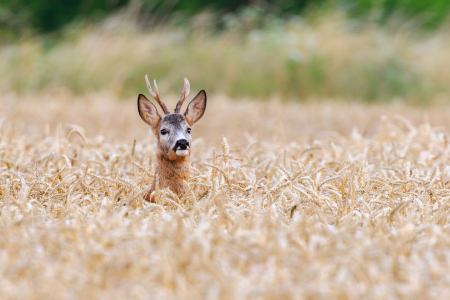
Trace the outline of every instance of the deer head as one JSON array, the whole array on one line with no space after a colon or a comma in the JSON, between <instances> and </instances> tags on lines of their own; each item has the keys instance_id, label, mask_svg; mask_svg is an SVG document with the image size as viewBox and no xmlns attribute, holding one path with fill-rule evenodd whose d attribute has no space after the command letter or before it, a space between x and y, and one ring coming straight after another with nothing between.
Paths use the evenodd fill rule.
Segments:
<instances>
[{"instance_id":1,"label":"deer head","mask_svg":"<svg viewBox=\"0 0 450 300\"><path fill-rule=\"evenodd\" d=\"M188 79L184 77L184 87L179 100L176 106L174 113L171 114L161 99L158 88L156 84L156 79L154 82L155 92L153 91L147 76L145 76L148 89L150 93L160 106L164 113L162 118L156 108L144 95L140 94L138 98L138 111L143 121L150 125L153 132L156 136L158 141L158 156L170 161L180 160L184 160L189 157L191 150L191 143L192 139L191 134L192 127L203 115L206 108L207 98L204 90L200 91L189 104L184 114L180 114L181 106L188 95L190 90L190 85Z\"/></svg>"}]
</instances>

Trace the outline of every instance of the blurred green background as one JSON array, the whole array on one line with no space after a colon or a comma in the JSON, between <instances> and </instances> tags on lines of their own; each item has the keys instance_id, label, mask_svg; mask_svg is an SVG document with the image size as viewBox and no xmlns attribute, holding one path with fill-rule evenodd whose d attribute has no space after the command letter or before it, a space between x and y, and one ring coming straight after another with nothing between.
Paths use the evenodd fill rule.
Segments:
<instances>
[{"instance_id":1,"label":"blurred green background","mask_svg":"<svg viewBox=\"0 0 450 300\"><path fill-rule=\"evenodd\" d=\"M0 88L1 92L30 93L63 89L76 94L82 94L107 90L126 98L145 91L144 75L157 79L163 92L174 92L181 88L183 77L187 76L194 87L239 98L248 97L258 99L278 98L298 100L313 99L337 99L373 102L399 100L414 103L429 103L435 101L447 101L449 93L450 67L448 24L450 0L276 0L272 1L152 0L3 0L0 4Z\"/></svg>"}]
</instances>

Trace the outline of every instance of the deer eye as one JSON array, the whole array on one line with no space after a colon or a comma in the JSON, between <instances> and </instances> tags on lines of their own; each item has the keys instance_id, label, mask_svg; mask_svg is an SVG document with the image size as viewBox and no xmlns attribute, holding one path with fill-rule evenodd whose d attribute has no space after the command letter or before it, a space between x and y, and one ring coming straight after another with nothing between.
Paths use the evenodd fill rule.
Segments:
<instances>
[{"instance_id":1,"label":"deer eye","mask_svg":"<svg viewBox=\"0 0 450 300\"><path fill-rule=\"evenodd\" d=\"M161 135L165 135L169 132L165 129L163 129L159 132L161 132Z\"/></svg>"},{"instance_id":2,"label":"deer eye","mask_svg":"<svg viewBox=\"0 0 450 300\"><path fill-rule=\"evenodd\" d=\"M187 133L191 134L189 133L191 133L191 128L187 128Z\"/></svg>"}]
</instances>

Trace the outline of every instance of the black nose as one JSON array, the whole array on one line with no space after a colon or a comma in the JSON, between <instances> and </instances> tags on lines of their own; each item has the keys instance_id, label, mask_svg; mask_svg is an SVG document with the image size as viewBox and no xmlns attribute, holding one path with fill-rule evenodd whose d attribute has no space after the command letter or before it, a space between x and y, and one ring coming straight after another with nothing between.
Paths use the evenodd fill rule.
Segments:
<instances>
[{"instance_id":1,"label":"black nose","mask_svg":"<svg viewBox=\"0 0 450 300\"><path fill-rule=\"evenodd\" d=\"M176 142L175 149L180 149L184 150L188 148L186 147L189 147L189 142L185 139L181 139Z\"/></svg>"}]
</instances>

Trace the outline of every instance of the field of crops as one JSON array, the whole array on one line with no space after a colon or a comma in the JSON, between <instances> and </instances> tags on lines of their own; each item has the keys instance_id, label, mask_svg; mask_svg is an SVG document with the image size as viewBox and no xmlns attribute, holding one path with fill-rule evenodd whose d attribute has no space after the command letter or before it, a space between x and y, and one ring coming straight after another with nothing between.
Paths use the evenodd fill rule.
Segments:
<instances>
[{"instance_id":1,"label":"field of crops","mask_svg":"<svg viewBox=\"0 0 450 300\"><path fill-rule=\"evenodd\" d=\"M120 101L106 92L77 97L57 92L23 96L4 94L1 99L0 160L0 299L423 299L441 298L450 293L450 232L449 226L450 194L450 169L448 165L449 107L410 108L399 104L371 106L336 102L294 103L235 101L219 95L210 95L205 115L193 129L193 166L188 195L173 201L165 191L158 191L156 204L144 202L141 197L149 189L154 169L155 139L139 117L134 100Z\"/></svg>"}]
</instances>

